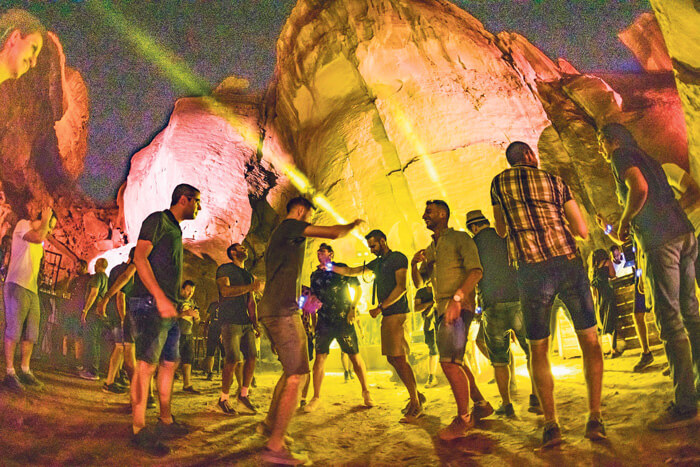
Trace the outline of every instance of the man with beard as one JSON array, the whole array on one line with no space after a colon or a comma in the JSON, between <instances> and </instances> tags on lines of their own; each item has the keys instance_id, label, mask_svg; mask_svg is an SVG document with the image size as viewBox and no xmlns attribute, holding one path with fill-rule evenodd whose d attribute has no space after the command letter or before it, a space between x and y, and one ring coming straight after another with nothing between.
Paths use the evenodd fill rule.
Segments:
<instances>
[{"instance_id":1,"label":"man with beard","mask_svg":"<svg viewBox=\"0 0 700 467\"><path fill-rule=\"evenodd\" d=\"M242 365L242 379L236 401L250 412L257 413L256 409L249 399L248 392L254 373L256 361L256 352L255 337L259 334L255 304L253 296L254 292L262 292L264 284L245 269L245 262L248 257L247 248L239 243L235 243L227 248L227 255L232 261L222 265L217 269L216 278L219 294L219 307L218 318L221 329L221 339L224 347L225 363L223 369L221 394L218 401L218 406L226 415L237 412L229 403L229 391L238 367Z\"/></svg>"},{"instance_id":2,"label":"man with beard","mask_svg":"<svg viewBox=\"0 0 700 467\"><path fill-rule=\"evenodd\" d=\"M427 228L433 232L433 240L427 249L416 252L412 260L412 277L415 285L420 288L428 278L433 286L437 305L437 340L441 366L450 385L457 404L457 415L450 425L440 430L437 436L446 441L466 436L476 421L492 414L494 409L485 401L475 404L473 413L469 412L470 391L478 391L473 375L464 362L468 331L475 312L475 289L478 282L482 277L482 269L475 243L465 232L460 232L448 227L450 212L448 205L442 200L427 201L423 218Z\"/></svg>"},{"instance_id":3,"label":"man with beard","mask_svg":"<svg viewBox=\"0 0 700 467\"><path fill-rule=\"evenodd\" d=\"M347 266L342 263L333 263L333 257L334 253L332 247L326 243L322 243L317 252L319 263L318 269L311 274L310 283L311 291L323 304L317 313L318 318L315 330L315 339L316 357L314 361L313 376L314 396L304 408L307 413L316 409L320 402L320 391L325 372L325 363L330 351L330 346L333 340L337 341L341 351L348 355L362 388L362 396L366 407L373 407L374 403L371 397L367 383L367 375L364 362L359 352L358 338L354 324L355 316L355 307L360 298L361 293L358 279L345 277L331 271L334 265L341 267Z\"/></svg>"}]
</instances>

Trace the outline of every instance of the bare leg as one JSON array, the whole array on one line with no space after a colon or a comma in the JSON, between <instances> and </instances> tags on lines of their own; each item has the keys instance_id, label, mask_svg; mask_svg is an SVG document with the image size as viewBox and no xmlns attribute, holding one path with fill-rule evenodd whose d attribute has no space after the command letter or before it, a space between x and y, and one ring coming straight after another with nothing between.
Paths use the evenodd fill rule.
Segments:
<instances>
[{"instance_id":1,"label":"bare leg","mask_svg":"<svg viewBox=\"0 0 700 467\"><path fill-rule=\"evenodd\" d=\"M289 424L299 402L300 390L305 381L309 376L307 373L302 375L290 375L284 376L284 385L281 392L277 408L271 429L271 434L267 444L268 448L274 451L281 451L284 447L284 437Z\"/></svg>"},{"instance_id":2,"label":"bare leg","mask_svg":"<svg viewBox=\"0 0 700 467\"><path fill-rule=\"evenodd\" d=\"M388 361L395 369L399 377L407 388L412 405L419 405L419 401L417 391L417 386L414 373L405 356L387 356Z\"/></svg>"},{"instance_id":3,"label":"bare leg","mask_svg":"<svg viewBox=\"0 0 700 467\"><path fill-rule=\"evenodd\" d=\"M457 406L459 416L466 416L469 412L469 397L470 387L469 380L464 370L463 366L456 363L445 362L441 362L441 366L450 384Z\"/></svg>"},{"instance_id":4,"label":"bare leg","mask_svg":"<svg viewBox=\"0 0 700 467\"><path fill-rule=\"evenodd\" d=\"M283 373L275 386L271 400L270 407L267 415L265 420L265 424L269 427L271 427L276 415L278 408L279 402L285 382L285 377L284 373ZM306 384L308 384L309 377L307 380Z\"/></svg>"},{"instance_id":5,"label":"bare leg","mask_svg":"<svg viewBox=\"0 0 700 467\"><path fill-rule=\"evenodd\" d=\"M494 366L494 371L495 377L499 392L503 402L503 406L511 403L510 394L510 388L511 374L508 366Z\"/></svg>"},{"instance_id":6,"label":"bare leg","mask_svg":"<svg viewBox=\"0 0 700 467\"><path fill-rule=\"evenodd\" d=\"M242 388L249 388L254 376L254 372L256 364L256 359L253 355L253 357L244 361L242 375L243 375L242 382Z\"/></svg>"},{"instance_id":7,"label":"bare leg","mask_svg":"<svg viewBox=\"0 0 700 467\"><path fill-rule=\"evenodd\" d=\"M124 348L122 344L115 344L112 354L111 354L106 382L107 386L113 384L117 373L123 361L124 352Z\"/></svg>"},{"instance_id":8,"label":"bare leg","mask_svg":"<svg viewBox=\"0 0 700 467\"><path fill-rule=\"evenodd\" d=\"M362 388L362 391L365 392L369 390L367 383L367 374L365 365L364 361L359 353L354 355L349 355L349 357Z\"/></svg>"},{"instance_id":9,"label":"bare leg","mask_svg":"<svg viewBox=\"0 0 700 467\"><path fill-rule=\"evenodd\" d=\"M191 386L191 364L183 364L182 366L183 384L183 388L186 388Z\"/></svg>"},{"instance_id":10,"label":"bare leg","mask_svg":"<svg viewBox=\"0 0 700 467\"><path fill-rule=\"evenodd\" d=\"M83 358L83 343L81 339L77 339L74 341L75 353L75 357L77 362L82 362Z\"/></svg>"},{"instance_id":11,"label":"bare leg","mask_svg":"<svg viewBox=\"0 0 700 467\"><path fill-rule=\"evenodd\" d=\"M133 380L134 375L136 366L135 351L135 346L130 343L124 343L124 366L126 370L130 380Z\"/></svg>"},{"instance_id":12,"label":"bare leg","mask_svg":"<svg viewBox=\"0 0 700 467\"><path fill-rule=\"evenodd\" d=\"M222 394L228 395L233 382L233 379L236 368L239 364L239 361L234 363L225 363L222 372Z\"/></svg>"},{"instance_id":13,"label":"bare leg","mask_svg":"<svg viewBox=\"0 0 700 467\"><path fill-rule=\"evenodd\" d=\"M320 398L321 385L325 375L325 362L329 354L317 354L314 360L313 371L313 380L314 394L313 398L316 399Z\"/></svg>"},{"instance_id":14,"label":"bare leg","mask_svg":"<svg viewBox=\"0 0 700 467\"><path fill-rule=\"evenodd\" d=\"M23 371L28 372L30 368L31 355L33 350L34 344L33 342L25 340L21 342L21 367Z\"/></svg>"},{"instance_id":15,"label":"bare leg","mask_svg":"<svg viewBox=\"0 0 700 467\"><path fill-rule=\"evenodd\" d=\"M9 339L6 339L4 344L5 358L7 374L15 374L14 361L14 356L17 342Z\"/></svg>"},{"instance_id":16,"label":"bare leg","mask_svg":"<svg viewBox=\"0 0 700 467\"><path fill-rule=\"evenodd\" d=\"M350 366L349 355L343 352L341 352L341 363L345 372L347 372L350 370Z\"/></svg>"},{"instance_id":17,"label":"bare leg","mask_svg":"<svg viewBox=\"0 0 700 467\"><path fill-rule=\"evenodd\" d=\"M582 350L585 376L588 391L589 407L589 415L600 415L603 372L603 359L602 352L596 328L591 328L578 332L577 336Z\"/></svg>"},{"instance_id":18,"label":"bare leg","mask_svg":"<svg viewBox=\"0 0 700 467\"><path fill-rule=\"evenodd\" d=\"M472 371L465 363L461 365L462 368L468 380L469 384L469 395L474 402L483 401L484 397L477 386L475 378Z\"/></svg>"},{"instance_id":19,"label":"bare leg","mask_svg":"<svg viewBox=\"0 0 700 467\"><path fill-rule=\"evenodd\" d=\"M236 378L236 380L238 387L239 392L241 390L242 384L243 374L242 376L243 370L243 366L242 362L239 362L236 366L234 373Z\"/></svg>"},{"instance_id":20,"label":"bare leg","mask_svg":"<svg viewBox=\"0 0 700 467\"><path fill-rule=\"evenodd\" d=\"M204 366L207 373L212 373L213 371L214 358L213 356L209 357L208 355L205 360Z\"/></svg>"},{"instance_id":21,"label":"bare leg","mask_svg":"<svg viewBox=\"0 0 700 467\"><path fill-rule=\"evenodd\" d=\"M165 361L160 364L157 377L157 381L160 407L160 420L167 424L172 423L171 402L174 374L179 362L169 362Z\"/></svg>"},{"instance_id":22,"label":"bare leg","mask_svg":"<svg viewBox=\"0 0 700 467\"><path fill-rule=\"evenodd\" d=\"M135 373L131 384L130 393L132 405L132 427L135 434L146 426L146 408L149 391L149 384L155 370L156 366L143 361L137 361Z\"/></svg>"},{"instance_id":23,"label":"bare leg","mask_svg":"<svg viewBox=\"0 0 700 467\"><path fill-rule=\"evenodd\" d=\"M530 341L531 359L531 374L533 377L537 394L541 404L544 415L545 422L557 422L557 416L553 392L554 384L549 357L549 338L545 338L537 340Z\"/></svg>"},{"instance_id":24,"label":"bare leg","mask_svg":"<svg viewBox=\"0 0 700 467\"><path fill-rule=\"evenodd\" d=\"M650 351L649 347L648 334L646 322L646 313L634 313L634 318L637 334L643 353L649 353Z\"/></svg>"}]
</instances>

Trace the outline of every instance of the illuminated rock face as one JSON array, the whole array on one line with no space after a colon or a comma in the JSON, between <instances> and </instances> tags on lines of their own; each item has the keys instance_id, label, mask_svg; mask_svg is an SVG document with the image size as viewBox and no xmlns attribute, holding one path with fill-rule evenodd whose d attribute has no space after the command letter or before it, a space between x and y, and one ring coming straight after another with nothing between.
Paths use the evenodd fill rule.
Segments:
<instances>
[{"instance_id":1,"label":"illuminated rock face","mask_svg":"<svg viewBox=\"0 0 700 467\"><path fill-rule=\"evenodd\" d=\"M697 181L700 176L700 26L700 5L699 1L681 0L650 0L664 37L666 46L671 57L677 87L683 106L688 138L688 148L691 173Z\"/></svg>"},{"instance_id":2,"label":"illuminated rock face","mask_svg":"<svg viewBox=\"0 0 700 467\"><path fill-rule=\"evenodd\" d=\"M187 183L201 190L202 209L196 220L182 223L183 237L188 249L199 254L207 254L220 263L227 261L225 250L233 242L240 242L249 230L252 211L248 195L261 196L270 185L256 157L257 139L260 133L258 125L260 98L239 95L215 102L209 99L187 98L177 101L167 128L157 135L151 144L137 153L131 160L131 168L123 193L123 214L129 241L136 242L142 222L150 213L169 208L172 190L180 183Z\"/></svg>"},{"instance_id":3,"label":"illuminated rock face","mask_svg":"<svg viewBox=\"0 0 700 467\"><path fill-rule=\"evenodd\" d=\"M661 30L655 16L650 12L641 15L627 28L618 34L619 39L632 51L639 62L646 71L651 72L670 72L672 68L671 58L669 57Z\"/></svg>"}]
</instances>

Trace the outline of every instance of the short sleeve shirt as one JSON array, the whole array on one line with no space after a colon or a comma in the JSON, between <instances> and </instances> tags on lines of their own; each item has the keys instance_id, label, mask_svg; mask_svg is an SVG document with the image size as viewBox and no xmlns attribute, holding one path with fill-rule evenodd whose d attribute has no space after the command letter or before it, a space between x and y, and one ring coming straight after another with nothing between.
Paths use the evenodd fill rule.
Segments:
<instances>
[{"instance_id":1,"label":"short sleeve shirt","mask_svg":"<svg viewBox=\"0 0 700 467\"><path fill-rule=\"evenodd\" d=\"M396 271L408 268L408 261L405 255L397 251L392 251L387 254L374 260L367 264L367 268L373 272L375 276L374 283L374 290L376 290L377 305L387 298L396 286ZM386 316L410 312L409 311L406 293L396 302L388 307L384 308L383 315Z\"/></svg>"},{"instance_id":2,"label":"short sleeve shirt","mask_svg":"<svg viewBox=\"0 0 700 467\"><path fill-rule=\"evenodd\" d=\"M325 321L329 323L336 323L346 319L352 305L352 301L350 295L350 287L355 288L359 288L359 282L357 278L343 276L333 272L317 269L311 274L310 281L310 288L315 296L322 302L322 306L317 312L319 320ZM343 263L334 263L339 266L347 266Z\"/></svg>"},{"instance_id":3,"label":"short sleeve shirt","mask_svg":"<svg viewBox=\"0 0 700 467\"><path fill-rule=\"evenodd\" d=\"M230 324L245 325L252 324L248 311L248 303L250 296L250 292L236 297L227 297L219 296L219 320L221 324ZM217 270L216 275L216 279L224 277L228 277L230 286L239 286L252 284L254 280L253 276L247 271L231 262L220 266Z\"/></svg>"},{"instance_id":4,"label":"short sleeve shirt","mask_svg":"<svg viewBox=\"0 0 700 467\"><path fill-rule=\"evenodd\" d=\"M128 265L127 263L121 263L121 264L114 266L110 272L108 282L108 289L112 287L122 273L127 269ZM109 317L114 318L118 315L115 298L112 298L107 305L107 313ZM122 287L121 292L125 294L127 298L130 296L131 289L133 288L134 278L133 277Z\"/></svg>"},{"instance_id":5,"label":"short sleeve shirt","mask_svg":"<svg viewBox=\"0 0 700 467\"><path fill-rule=\"evenodd\" d=\"M188 316L189 317L182 317L178 318L178 327L179 325L181 335L191 335L193 331L193 318ZM198 308L197 303L192 299L182 301L181 299L180 308L183 309L186 307L191 308Z\"/></svg>"},{"instance_id":6,"label":"short sleeve shirt","mask_svg":"<svg viewBox=\"0 0 700 467\"><path fill-rule=\"evenodd\" d=\"M302 269L305 243L304 230L311 224L295 219L284 219L272 234L265 253L266 285L258 310L259 317L288 316L300 313L297 303L297 298L301 292L299 284Z\"/></svg>"},{"instance_id":7,"label":"short sleeve shirt","mask_svg":"<svg viewBox=\"0 0 700 467\"><path fill-rule=\"evenodd\" d=\"M88 284L86 295L86 299L92 288L97 288L97 295L92 305L91 306L90 310L94 310L97 304L105 295L108 289L108 284L109 280L107 275L103 271L92 275Z\"/></svg>"},{"instance_id":8,"label":"short sleeve shirt","mask_svg":"<svg viewBox=\"0 0 700 467\"><path fill-rule=\"evenodd\" d=\"M142 224L138 239L150 242L154 246L148 258L156 280L158 284L168 298L176 304L182 302L179 293L182 279L183 257L182 232L178 222L169 210L153 213L146 218ZM132 297L142 297L151 295L149 291L136 274L136 277L132 293Z\"/></svg>"},{"instance_id":9,"label":"short sleeve shirt","mask_svg":"<svg viewBox=\"0 0 700 467\"><path fill-rule=\"evenodd\" d=\"M426 249L426 259L421 266L420 273L425 279L430 278L438 308L438 314L443 314L445 301L453 297L456 291L463 283L467 276L468 271L475 269L482 269L478 251L473 239L466 233L449 228L440 234L436 243L435 238Z\"/></svg>"},{"instance_id":10,"label":"short sleeve shirt","mask_svg":"<svg viewBox=\"0 0 700 467\"><path fill-rule=\"evenodd\" d=\"M24 235L31 230L31 222L28 220L20 220L15 227L12 237L12 245L10 261L6 278L6 282L11 282L20 286L34 293L38 293L38 276L44 252L42 244L30 242L24 239Z\"/></svg>"},{"instance_id":11,"label":"short sleeve shirt","mask_svg":"<svg viewBox=\"0 0 700 467\"><path fill-rule=\"evenodd\" d=\"M560 256L568 256L577 252L576 243L564 216L564 204L573 199L570 189L561 178L535 167L523 166L515 166L500 173L493 180L491 186L491 204L500 206L508 227L508 245L509 255L512 262L538 263Z\"/></svg>"},{"instance_id":12,"label":"short sleeve shirt","mask_svg":"<svg viewBox=\"0 0 700 467\"><path fill-rule=\"evenodd\" d=\"M487 227L474 236L474 241L477 247L483 268L483 276L478 285L479 294L484 307L489 307L499 303L506 303L519 301L519 293L515 269L509 264L509 260L506 240L498 235L493 228Z\"/></svg>"},{"instance_id":13,"label":"short sleeve shirt","mask_svg":"<svg viewBox=\"0 0 700 467\"><path fill-rule=\"evenodd\" d=\"M422 304L432 302L434 301L433 293L431 288L426 286L417 290L415 296L415 300ZM430 312L434 305L430 305L432 306L428 308L422 313L424 318L424 331L430 331L433 327L434 314Z\"/></svg>"},{"instance_id":14,"label":"short sleeve shirt","mask_svg":"<svg viewBox=\"0 0 700 467\"><path fill-rule=\"evenodd\" d=\"M83 275L79 275L73 278L68 288L68 292L70 293L70 299L67 305L70 312L81 312L84 306L86 294L91 277L88 273Z\"/></svg>"},{"instance_id":15,"label":"short sleeve shirt","mask_svg":"<svg viewBox=\"0 0 700 467\"><path fill-rule=\"evenodd\" d=\"M624 180L624 176L627 170L633 167L638 168L645 179L648 187L647 198L642 208L631 221L631 226L636 239L643 250L647 251L660 246L682 235L694 231L686 215L676 200L660 164L637 147L628 146L616 149L612 154L611 163L617 189L618 199L627 200L628 190Z\"/></svg>"}]
</instances>

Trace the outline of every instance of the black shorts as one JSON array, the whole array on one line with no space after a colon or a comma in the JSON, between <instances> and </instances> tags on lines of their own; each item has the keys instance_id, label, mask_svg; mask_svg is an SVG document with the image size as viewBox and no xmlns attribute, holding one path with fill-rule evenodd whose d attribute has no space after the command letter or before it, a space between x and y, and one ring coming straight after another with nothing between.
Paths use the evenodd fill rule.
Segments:
<instances>
[{"instance_id":1,"label":"black shorts","mask_svg":"<svg viewBox=\"0 0 700 467\"><path fill-rule=\"evenodd\" d=\"M439 354L436 339L436 331L434 326L431 330L424 330L424 334L425 342L429 349L429 356L435 356Z\"/></svg>"},{"instance_id":2,"label":"black shorts","mask_svg":"<svg viewBox=\"0 0 700 467\"><path fill-rule=\"evenodd\" d=\"M316 327L315 342L316 354L328 354L330 350L330 346L333 340L337 340L341 351L350 355L354 355L359 353L359 343L354 325L348 323L344 321L337 323L327 323L320 319L319 320Z\"/></svg>"},{"instance_id":3,"label":"black shorts","mask_svg":"<svg viewBox=\"0 0 700 467\"><path fill-rule=\"evenodd\" d=\"M130 312L127 310L125 318L123 322L123 342L126 344L134 344L134 334L135 336L133 318Z\"/></svg>"},{"instance_id":4,"label":"black shorts","mask_svg":"<svg viewBox=\"0 0 700 467\"><path fill-rule=\"evenodd\" d=\"M180 330L176 318L161 318L155 305L155 301L150 297L131 298L129 302L134 324L134 339L136 359L154 365L161 361L176 362L180 360L179 347Z\"/></svg>"},{"instance_id":5,"label":"black shorts","mask_svg":"<svg viewBox=\"0 0 700 467\"><path fill-rule=\"evenodd\" d=\"M217 348L220 348L220 353L222 357L225 355L224 349L220 339L221 333L221 325L217 323L210 323L208 330L206 344L206 357L214 357Z\"/></svg>"},{"instance_id":6,"label":"black shorts","mask_svg":"<svg viewBox=\"0 0 700 467\"><path fill-rule=\"evenodd\" d=\"M181 364L193 364L194 346L194 341L193 337L190 333L189 335L180 335L179 347L180 359Z\"/></svg>"}]
</instances>

